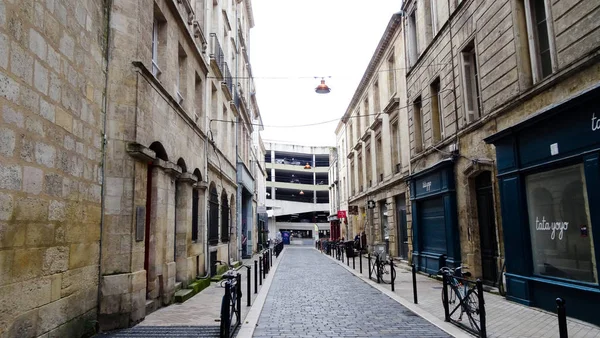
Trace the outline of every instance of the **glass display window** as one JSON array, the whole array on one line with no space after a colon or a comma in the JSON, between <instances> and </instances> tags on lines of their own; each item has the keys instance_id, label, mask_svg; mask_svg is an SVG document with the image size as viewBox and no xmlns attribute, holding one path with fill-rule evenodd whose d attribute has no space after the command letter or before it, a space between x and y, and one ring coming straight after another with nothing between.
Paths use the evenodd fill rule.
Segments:
<instances>
[{"instance_id":1,"label":"glass display window","mask_svg":"<svg viewBox=\"0 0 600 338\"><path fill-rule=\"evenodd\" d=\"M537 275L553 277L591 283L598 283L598 277L592 237L592 226L590 218L583 163L539 173L528 175L525 179L533 264L533 273Z\"/></svg>"}]
</instances>

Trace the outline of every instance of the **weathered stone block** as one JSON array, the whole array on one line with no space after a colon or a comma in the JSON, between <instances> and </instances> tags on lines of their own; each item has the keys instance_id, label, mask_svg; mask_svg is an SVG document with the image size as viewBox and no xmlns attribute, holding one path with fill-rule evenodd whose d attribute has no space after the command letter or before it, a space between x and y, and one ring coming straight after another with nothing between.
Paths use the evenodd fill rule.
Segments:
<instances>
[{"instance_id":1,"label":"weathered stone block","mask_svg":"<svg viewBox=\"0 0 600 338\"><path fill-rule=\"evenodd\" d=\"M15 319L8 331L7 337L11 337L30 338L36 337L38 317L38 311L39 310L35 309L22 314Z\"/></svg>"},{"instance_id":2,"label":"weathered stone block","mask_svg":"<svg viewBox=\"0 0 600 338\"><path fill-rule=\"evenodd\" d=\"M4 69L7 69L8 65L9 45L9 41L7 36L3 34L0 33L0 67ZM2 3L0 3L0 6L2 6Z\"/></svg>"},{"instance_id":3,"label":"weathered stone block","mask_svg":"<svg viewBox=\"0 0 600 338\"><path fill-rule=\"evenodd\" d=\"M97 243L83 243L79 244L70 244L69 268L72 269L90 265L97 264L98 260L99 248Z\"/></svg>"},{"instance_id":4,"label":"weathered stone block","mask_svg":"<svg viewBox=\"0 0 600 338\"><path fill-rule=\"evenodd\" d=\"M45 175L45 193L52 196L58 197L62 197L63 181L63 177L57 174L51 173Z\"/></svg>"},{"instance_id":5,"label":"weathered stone block","mask_svg":"<svg viewBox=\"0 0 600 338\"><path fill-rule=\"evenodd\" d=\"M64 221L66 212L65 209L65 204L66 203L54 200L50 202L48 215L48 219L52 221ZM77 219L73 219L74 222Z\"/></svg>"},{"instance_id":6,"label":"weathered stone block","mask_svg":"<svg viewBox=\"0 0 600 338\"><path fill-rule=\"evenodd\" d=\"M27 249L21 249L15 250L15 254L13 264L13 276L14 280L19 281L40 277L42 272L42 266L44 249L40 248L29 248Z\"/></svg>"},{"instance_id":7,"label":"weathered stone block","mask_svg":"<svg viewBox=\"0 0 600 338\"><path fill-rule=\"evenodd\" d=\"M25 166L23 169L23 191L31 194L38 195L42 191L43 181L43 170L33 167Z\"/></svg>"},{"instance_id":8,"label":"weathered stone block","mask_svg":"<svg viewBox=\"0 0 600 338\"><path fill-rule=\"evenodd\" d=\"M55 119L55 110L54 106L43 99L40 99L40 107L39 111L41 116L54 123Z\"/></svg>"},{"instance_id":9,"label":"weathered stone block","mask_svg":"<svg viewBox=\"0 0 600 338\"><path fill-rule=\"evenodd\" d=\"M31 247L48 246L52 245L55 240L54 225L46 223L29 223L26 228L27 230L27 237L26 244Z\"/></svg>"},{"instance_id":10,"label":"weathered stone block","mask_svg":"<svg viewBox=\"0 0 600 338\"><path fill-rule=\"evenodd\" d=\"M26 228L17 223L12 223L0 222L0 248L20 247L24 245L25 239Z\"/></svg>"},{"instance_id":11,"label":"weathered stone block","mask_svg":"<svg viewBox=\"0 0 600 338\"><path fill-rule=\"evenodd\" d=\"M54 73L51 73L50 78L50 80L49 95L51 99L57 102L60 102L62 89L62 82L58 76Z\"/></svg>"},{"instance_id":12,"label":"weathered stone block","mask_svg":"<svg viewBox=\"0 0 600 338\"><path fill-rule=\"evenodd\" d=\"M0 194L0 220L8 220L12 217L13 209L13 199L12 195L1 193Z\"/></svg>"},{"instance_id":13,"label":"weathered stone block","mask_svg":"<svg viewBox=\"0 0 600 338\"><path fill-rule=\"evenodd\" d=\"M73 117L67 112L60 108L57 108L55 111L56 124L61 127L65 129L66 131L71 132L73 128Z\"/></svg>"},{"instance_id":14,"label":"weathered stone block","mask_svg":"<svg viewBox=\"0 0 600 338\"><path fill-rule=\"evenodd\" d=\"M48 218L48 201L40 199L34 198L24 198L16 201L15 214L14 216L16 220L39 221L46 221Z\"/></svg>"},{"instance_id":15,"label":"weathered stone block","mask_svg":"<svg viewBox=\"0 0 600 338\"><path fill-rule=\"evenodd\" d=\"M38 309L38 320L37 335L40 335L54 329L58 327L70 319L67 314L68 310L69 300L68 298L63 298L48 304Z\"/></svg>"},{"instance_id":16,"label":"weathered stone block","mask_svg":"<svg viewBox=\"0 0 600 338\"><path fill-rule=\"evenodd\" d=\"M24 118L22 113L13 109L12 108L8 106L4 106L3 113L3 120L8 124L13 124L21 128L25 127L24 126Z\"/></svg>"},{"instance_id":17,"label":"weathered stone block","mask_svg":"<svg viewBox=\"0 0 600 338\"><path fill-rule=\"evenodd\" d=\"M118 274L116 275L102 276L101 288L101 292L104 298L106 296L119 295L124 294L129 292L131 284L130 280L131 280L130 274Z\"/></svg>"},{"instance_id":18,"label":"weathered stone block","mask_svg":"<svg viewBox=\"0 0 600 338\"><path fill-rule=\"evenodd\" d=\"M33 57L27 52L17 43L13 42L11 45L11 71L26 83L32 86L33 76Z\"/></svg>"},{"instance_id":19,"label":"weathered stone block","mask_svg":"<svg viewBox=\"0 0 600 338\"><path fill-rule=\"evenodd\" d=\"M51 277L51 301L55 301L61 298L62 273L61 275L60 273L52 276Z\"/></svg>"},{"instance_id":20,"label":"weathered stone block","mask_svg":"<svg viewBox=\"0 0 600 338\"><path fill-rule=\"evenodd\" d=\"M71 269L67 271L62 274L61 297L65 297L69 295L83 290L91 285L97 285L98 281L98 266L88 266L83 268L75 269Z\"/></svg>"},{"instance_id":21,"label":"weathered stone block","mask_svg":"<svg viewBox=\"0 0 600 338\"><path fill-rule=\"evenodd\" d=\"M54 167L56 152L55 148L52 146L41 142L37 142L35 146L35 154L36 162L47 167L52 168Z\"/></svg>"},{"instance_id":22,"label":"weathered stone block","mask_svg":"<svg viewBox=\"0 0 600 338\"><path fill-rule=\"evenodd\" d=\"M30 116L25 118L25 127L27 131L33 134L38 135L41 137L45 137L45 133L43 123L41 120L35 117Z\"/></svg>"},{"instance_id":23,"label":"weathered stone block","mask_svg":"<svg viewBox=\"0 0 600 338\"><path fill-rule=\"evenodd\" d=\"M62 37L60 40L60 48L59 48L63 55L65 55L69 60L73 61L75 43L72 37L67 34L65 30Z\"/></svg>"},{"instance_id":24,"label":"weathered stone block","mask_svg":"<svg viewBox=\"0 0 600 338\"><path fill-rule=\"evenodd\" d=\"M44 275L48 275L66 271L68 269L69 255L69 247L52 247L47 249L46 249L44 253L43 270Z\"/></svg>"},{"instance_id":25,"label":"weathered stone block","mask_svg":"<svg viewBox=\"0 0 600 338\"><path fill-rule=\"evenodd\" d=\"M37 31L30 27L29 38L29 47L31 51L35 54L42 60L46 61L46 53L47 45L45 40L43 36L38 33Z\"/></svg>"},{"instance_id":26,"label":"weathered stone block","mask_svg":"<svg viewBox=\"0 0 600 338\"><path fill-rule=\"evenodd\" d=\"M34 85L36 89L45 94L48 94L48 81L49 75L48 70L44 67L37 61L35 61L34 74Z\"/></svg>"},{"instance_id":27,"label":"weathered stone block","mask_svg":"<svg viewBox=\"0 0 600 338\"><path fill-rule=\"evenodd\" d=\"M0 72L0 97L4 97L10 101L17 103L19 99L20 91L20 87L18 83L4 74Z\"/></svg>"}]
</instances>

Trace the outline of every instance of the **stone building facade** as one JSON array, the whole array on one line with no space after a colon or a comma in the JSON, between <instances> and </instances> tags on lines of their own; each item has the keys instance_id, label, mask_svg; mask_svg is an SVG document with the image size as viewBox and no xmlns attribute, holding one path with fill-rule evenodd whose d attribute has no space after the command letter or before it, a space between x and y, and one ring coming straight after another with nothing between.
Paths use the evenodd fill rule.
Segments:
<instances>
[{"instance_id":1,"label":"stone building facade","mask_svg":"<svg viewBox=\"0 0 600 338\"><path fill-rule=\"evenodd\" d=\"M345 127L338 126L336 134L345 133L346 137L342 142L341 149L345 149L346 162L348 179L346 183L348 209L357 210L357 214L348 213L349 231L349 238L364 231L369 245L386 245L389 254L409 260L409 250L410 225L407 218L408 210L408 194L406 178L410 172L408 146L408 124L405 105L406 81L404 75L404 39L401 14L397 13L392 16L357 89L341 121ZM376 202L371 208L368 207L368 201Z\"/></svg>"},{"instance_id":2,"label":"stone building facade","mask_svg":"<svg viewBox=\"0 0 600 338\"><path fill-rule=\"evenodd\" d=\"M403 4L407 54L407 99L410 134L412 222L417 234L413 238L416 261L421 270L432 272L437 269L440 255L446 255L448 265L463 265L474 277L481 278L491 285L497 283L504 261L506 235L503 230L500 213L500 196L497 179L496 148L483 140L489 136L598 84L598 54L600 31L598 27L598 8L590 3L567 0L558 2L543 0L472 1L467 0L443 1L411 0ZM444 244L431 237L445 237ZM507 272L511 262L507 262Z\"/></svg>"},{"instance_id":3,"label":"stone building facade","mask_svg":"<svg viewBox=\"0 0 600 338\"><path fill-rule=\"evenodd\" d=\"M240 259L239 204L239 166L251 168L253 121L260 119L248 58L250 28L254 25L250 1L158 0L147 3L143 1L26 1L0 0L0 86L1 134L0 189L1 207L0 220L0 300L0 336L78 336L98 325L104 330L130 326L157 308L172 303L174 293L196 279L214 274L216 261L229 262ZM250 225L256 224L253 212L243 219ZM253 182L252 172L242 183Z\"/></svg>"}]
</instances>

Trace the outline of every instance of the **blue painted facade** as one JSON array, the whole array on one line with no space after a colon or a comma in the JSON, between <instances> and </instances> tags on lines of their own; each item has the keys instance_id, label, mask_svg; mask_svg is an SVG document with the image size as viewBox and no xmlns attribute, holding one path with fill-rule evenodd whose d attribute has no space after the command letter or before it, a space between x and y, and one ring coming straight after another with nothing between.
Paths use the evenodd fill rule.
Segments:
<instances>
[{"instance_id":1,"label":"blue painted facade","mask_svg":"<svg viewBox=\"0 0 600 338\"><path fill-rule=\"evenodd\" d=\"M555 298L562 297L567 301L567 314L600 326L600 287L596 277L600 275L600 204L600 123L600 84L566 101L549 107L518 124L489 137L484 141L494 144L496 148L497 164L505 248L506 270L507 298L523 304L539 307L554 312L556 308ZM590 224L570 224L582 229L575 237L589 237L592 249L590 267L596 278L596 282L584 281L573 278L563 278L535 272L531 224L529 212L526 180L529 176L569 167L580 166L583 185L583 201L587 198Z\"/></svg>"},{"instance_id":2,"label":"blue painted facade","mask_svg":"<svg viewBox=\"0 0 600 338\"><path fill-rule=\"evenodd\" d=\"M446 265L454 268L461 264L459 232L458 231L454 168L454 162L451 158L442 161L431 167L409 177L412 206L413 262L419 270L432 274L436 274L440 267L440 256L445 255Z\"/></svg>"}]
</instances>

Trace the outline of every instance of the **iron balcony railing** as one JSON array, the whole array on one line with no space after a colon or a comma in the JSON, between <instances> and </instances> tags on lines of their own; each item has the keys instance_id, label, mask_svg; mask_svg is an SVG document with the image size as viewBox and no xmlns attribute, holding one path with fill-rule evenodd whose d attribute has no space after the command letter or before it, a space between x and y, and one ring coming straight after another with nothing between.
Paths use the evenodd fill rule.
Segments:
<instances>
[{"instance_id":1,"label":"iron balcony railing","mask_svg":"<svg viewBox=\"0 0 600 338\"><path fill-rule=\"evenodd\" d=\"M225 60L225 56L218 39L216 33L210 33L212 48L210 56L214 60L223 79L230 93L234 93L233 88L233 80L227 63Z\"/></svg>"}]
</instances>

